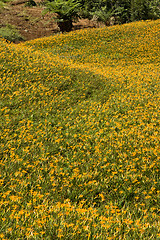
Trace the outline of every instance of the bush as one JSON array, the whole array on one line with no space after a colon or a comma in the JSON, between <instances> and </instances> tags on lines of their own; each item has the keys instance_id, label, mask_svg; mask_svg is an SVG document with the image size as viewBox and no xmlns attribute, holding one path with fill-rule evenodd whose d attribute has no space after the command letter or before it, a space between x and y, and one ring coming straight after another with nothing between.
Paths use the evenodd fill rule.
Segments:
<instances>
[{"instance_id":1,"label":"bush","mask_svg":"<svg viewBox=\"0 0 160 240\"><path fill-rule=\"evenodd\" d=\"M1 37L6 39L7 41L14 42L18 42L24 40L24 38L20 35L19 31L15 28L16 27L12 25L8 25L4 27L1 27L0 30L0 35Z\"/></svg>"},{"instance_id":2,"label":"bush","mask_svg":"<svg viewBox=\"0 0 160 240\"><path fill-rule=\"evenodd\" d=\"M56 0L54 1L48 2L46 5L46 10L45 12L51 11L52 12L57 13L57 17L56 17L58 25L60 29L60 31L64 32L68 32L72 30L73 24L73 20L77 20L79 16L78 11L79 11L80 3L73 0L67 0L69 1L61 0Z\"/></svg>"},{"instance_id":3,"label":"bush","mask_svg":"<svg viewBox=\"0 0 160 240\"><path fill-rule=\"evenodd\" d=\"M123 11L124 10L123 7L119 7L114 9L109 9L108 11L106 7L101 8L103 9L94 12L93 15L97 17L97 20L104 22L106 26L112 25L116 23L119 23L120 20L120 24L121 23L120 19Z\"/></svg>"},{"instance_id":4,"label":"bush","mask_svg":"<svg viewBox=\"0 0 160 240\"><path fill-rule=\"evenodd\" d=\"M149 5L149 10L150 8L149 14L149 18L156 19L160 18L160 1L158 0L154 0L150 2Z\"/></svg>"},{"instance_id":5,"label":"bush","mask_svg":"<svg viewBox=\"0 0 160 240\"><path fill-rule=\"evenodd\" d=\"M159 0L147 1L149 0L132 0L131 3L131 21L145 20L150 19L158 19L160 16L160 4Z\"/></svg>"},{"instance_id":6,"label":"bush","mask_svg":"<svg viewBox=\"0 0 160 240\"><path fill-rule=\"evenodd\" d=\"M127 22L143 20L152 19L156 19L160 18L160 4L159 0L154 0L150 1L146 0L116 0L118 1L112 0L113 1L107 0L99 0L99 5L96 3L95 7L92 7L91 11L93 16L94 14L98 19L98 20L102 21L107 25L113 25L109 23L111 23L111 19L114 19L114 24L122 24Z\"/></svg>"}]
</instances>

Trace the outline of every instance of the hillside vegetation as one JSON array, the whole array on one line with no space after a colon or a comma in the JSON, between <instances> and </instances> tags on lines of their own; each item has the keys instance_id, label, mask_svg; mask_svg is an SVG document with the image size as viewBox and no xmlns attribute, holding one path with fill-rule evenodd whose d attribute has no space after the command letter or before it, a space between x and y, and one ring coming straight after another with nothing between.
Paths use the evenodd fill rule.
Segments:
<instances>
[{"instance_id":1,"label":"hillside vegetation","mask_svg":"<svg viewBox=\"0 0 160 240\"><path fill-rule=\"evenodd\" d=\"M1 38L0 43L0 107L1 147L0 152L1 164L0 239L40 239L87 240L91 239L104 240L108 239L147 240L160 238L159 204L160 196L159 166L160 162L159 148L160 110L160 44L160 20L118 25L106 28L80 30L64 34L34 40L18 44L8 43Z\"/></svg>"}]
</instances>

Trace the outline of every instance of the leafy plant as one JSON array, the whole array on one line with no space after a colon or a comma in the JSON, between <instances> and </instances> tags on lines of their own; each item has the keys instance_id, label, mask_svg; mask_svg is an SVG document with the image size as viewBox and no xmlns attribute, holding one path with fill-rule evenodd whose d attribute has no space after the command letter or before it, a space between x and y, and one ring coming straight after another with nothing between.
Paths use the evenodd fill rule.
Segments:
<instances>
[{"instance_id":1,"label":"leafy plant","mask_svg":"<svg viewBox=\"0 0 160 240\"><path fill-rule=\"evenodd\" d=\"M155 19L156 19L160 18L160 1L158 0L153 0L155 1L151 1L149 4L149 7L150 11L149 12L150 18Z\"/></svg>"},{"instance_id":2,"label":"leafy plant","mask_svg":"<svg viewBox=\"0 0 160 240\"><path fill-rule=\"evenodd\" d=\"M148 18L149 6L148 1L144 0L132 0L131 3L131 19L132 21L139 20L147 19Z\"/></svg>"},{"instance_id":3,"label":"leafy plant","mask_svg":"<svg viewBox=\"0 0 160 240\"><path fill-rule=\"evenodd\" d=\"M122 24L128 22L142 20L152 19L156 19L160 18L160 4L159 0L150 0L152 1L146 0L96 0L92 1L86 0L79 0L82 6L81 12L83 17L84 16L90 19L90 16L95 16L97 17L99 21L103 21L106 25L110 25L110 19L113 18L113 20L111 24L115 23L116 24Z\"/></svg>"},{"instance_id":4,"label":"leafy plant","mask_svg":"<svg viewBox=\"0 0 160 240\"><path fill-rule=\"evenodd\" d=\"M145 20L150 19L158 19L160 16L160 4L159 0L154 0L150 1L144 0L132 0L131 3L131 21Z\"/></svg>"},{"instance_id":5,"label":"leafy plant","mask_svg":"<svg viewBox=\"0 0 160 240\"><path fill-rule=\"evenodd\" d=\"M7 4L3 1L0 1L0 14L3 10L4 9L8 9L8 8Z\"/></svg>"},{"instance_id":6,"label":"leafy plant","mask_svg":"<svg viewBox=\"0 0 160 240\"><path fill-rule=\"evenodd\" d=\"M24 40L24 39L16 28L15 26L11 25L8 24L7 26L3 27L0 28L0 35L3 39L4 38L9 41L14 42L18 42Z\"/></svg>"},{"instance_id":7,"label":"leafy plant","mask_svg":"<svg viewBox=\"0 0 160 240\"><path fill-rule=\"evenodd\" d=\"M104 22L106 26L107 25L113 25L114 23L118 23L120 22L121 24L121 21L119 21L122 17L123 12L125 11L124 8L124 7L119 6L112 9L112 8L108 10L106 6L105 6L100 9L100 10L93 12L93 15L97 17L98 20Z\"/></svg>"},{"instance_id":8,"label":"leafy plant","mask_svg":"<svg viewBox=\"0 0 160 240\"><path fill-rule=\"evenodd\" d=\"M49 2L46 4L46 8L45 13L49 11L56 13L57 15L56 17L58 25L60 29L60 31L64 32L68 32L72 30L73 25L73 21L78 19L79 15L78 13L80 5L80 3L73 0L67 0L69 1L61 0L54 0L56 1Z\"/></svg>"}]
</instances>

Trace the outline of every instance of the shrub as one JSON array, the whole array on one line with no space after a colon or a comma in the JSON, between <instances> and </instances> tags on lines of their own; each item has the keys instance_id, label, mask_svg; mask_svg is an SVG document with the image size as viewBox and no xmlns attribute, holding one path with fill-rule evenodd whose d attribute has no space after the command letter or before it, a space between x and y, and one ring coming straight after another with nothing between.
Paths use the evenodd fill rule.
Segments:
<instances>
[{"instance_id":1,"label":"shrub","mask_svg":"<svg viewBox=\"0 0 160 240\"><path fill-rule=\"evenodd\" d=\"M4 27L1 27L0 30L0 35L3 39L4 38L9 41L14 42L18 42L24 40L24 38L20 35L19 31L15 28L16 27L12 25L8 25Z\"/></svg>"},{"instance_id":2,"label":"shrub","mask_svg":"<svg viewBox=\"0 0 160 240\"><path fill-rule=\"evenodd\" d=\"M68 32L72 30L73 24L73 20L77 20L79 16L78 11L79 11L80 3L73 0L67 0L69 1L61 0L56 0L54 1L48 2L46 5L46 10L45 12L51 11L52 12L57 13L57 17L56 17L58 25L60 29L60 31L64 32Z\"/></svg>"}]
</instances>

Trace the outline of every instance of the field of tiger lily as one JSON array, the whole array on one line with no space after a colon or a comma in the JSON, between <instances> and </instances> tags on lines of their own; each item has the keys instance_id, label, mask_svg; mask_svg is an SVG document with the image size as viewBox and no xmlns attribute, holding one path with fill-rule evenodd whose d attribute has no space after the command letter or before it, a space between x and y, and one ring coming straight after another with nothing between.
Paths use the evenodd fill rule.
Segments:
<instances>
[{"instance_id":1,"label":"field of tiger lily","mask_svg":"<svg viewBox=\"0 0 160 240\"><path fill-rule=\"evenodd\" d=\"M5 240L36 240L40 239L49 240L90 240L94 239L101 240L160 240L160 93L160 20L154 21L144 21L108 27L80 30L64 34L59 34L49 37L37 39L17 44L9 43L0 38L0 133L1 137L0 154L0 239Z\"/></svg>"}]
</instances>

